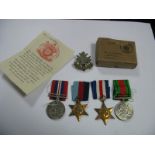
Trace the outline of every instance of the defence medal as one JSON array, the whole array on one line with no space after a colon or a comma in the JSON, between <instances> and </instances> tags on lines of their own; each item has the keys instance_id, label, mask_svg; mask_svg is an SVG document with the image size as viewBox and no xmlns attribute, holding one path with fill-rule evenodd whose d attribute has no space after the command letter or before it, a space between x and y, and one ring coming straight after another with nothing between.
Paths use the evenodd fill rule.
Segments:
<instances>
[{"instance_id":1,"label":"defence medal","mask_svg":"<svg viewBox=\"0 0 155 155\"><path fill-rule=\"evenodd\" d=\"M64 115L65 111L65 107L63 103L60 101L65 101L67 97L68 85L68 81L61 81L53 80L52 83L51 88L51 92L49 94L49 99L51 100L55 100L51 102L50 102L47 107L46 110L48 117L55 120L59 119Z\"/></svg>"},{"instance_id":2,"label":"defence medal","mask_svg":"<svg viewBox=\"0 0 155 155\"><path fill-rule=\"evenodd\" d=\"M114 117L112 115L112 108L107 108L105 104L105 100L108 98L110 98L110 92L109 81L107 80L101 80L97 81L92 81L91 84L92 91L93 97L93 99L100 99L100 100L102 103L101 108L97 109L94 110L98 113L98 117L97 115L96 120L101 119L102 119L102 120L104 123L106 125L109 119L114 119Z\"/></svg>"},{"instance_id":3,"label":"defence medal","mask_svg":"<svg viewBox=\"0 0 155 155\"><path fill-rule=\"evenodd\" d=\"M90 56L86 56L89 55L83 51L84 52L78 53L80 54L76 56L76 59L74 63L74 67L79 70L86 71L84 70L91 69L93 66L93 64Z\"/></svg>"},{"instance_id":4,"label":"defence medal","mask_svg":"<svg viewBox=\"0 0 155 155\"><path fill-rule=\"evenodd\" d=\"M115 114L119 120L125 121L131 119L134 113L133 108L129 101L130 98L131 100L131 90L129 82L129 80L113 80L113 99L116 100L120 100L120 102L115 106L114 110Z\"/></svg>"},{"instance_id":5,"label":"defence medal","mask_svg":"<svg viewBox=\"0 0 155 155\"><path fill-rule=\"evenodd\" d=\"M84 82L80 81L80 82L75 81L72 86L72 100L77 102L74 104L76 105L69 105L72 110L70 114L68 115L70 116L74 116L76 117L78 121L80 121L80 117L83 115L88 115L86 111L85 110L87 106L87 104L81 104L80 101L88 101L89 91L89 82Z\"/></svg>"}]
</instances>

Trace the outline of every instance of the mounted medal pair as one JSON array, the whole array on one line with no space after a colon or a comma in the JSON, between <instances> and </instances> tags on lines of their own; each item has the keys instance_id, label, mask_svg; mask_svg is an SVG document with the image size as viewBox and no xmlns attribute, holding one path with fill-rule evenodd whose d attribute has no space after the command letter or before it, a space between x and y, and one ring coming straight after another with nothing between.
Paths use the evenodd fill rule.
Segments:
<instances>
[{"instance_id":1,"label":"mounted medal pair","mask_svg":"<svg viewBox=\"0 0 155 155\"><path fill-rule=\"evenodd\" d=\"M98 117L97 115L96 119L102 119L105 125L106 125L109 119L114 119L114 117L112 115L112 108L107 108L104 102L106 99L110 98L110 92L109 81L107 80L101 80L97 81L92 81L91 84L92 91L93 97L93 99L101 99L99 100L103 103L102 104L100 109L96 109L94 110L98 113ZM76 105L69 105L72 110L72 111L69 116L76 116L77 120L80 121L80 117L83 115L88 115L85 110L85 109L87 106L87 104L84 105L79 102L82 101L88 101L89 91L89 82L85 82L79 81L81 82L75 81L72 86L72 100L77 102L74 104Z\"/></svg>"},{"instance_id":2,"label":"mounted medal pair","mask_svg":"<svg viewBox=\"0 0 155 155\"><path fill-rule=\"evenodd\" d=\"M60 101L65 101L67 97L68 85L68 81L61 81L53 80L51 86L51 90L49 94L49 99L55 101L50 102L47 107L46 111L49 118L56 120L61 118L64 115L65 111L65 107L63 103ZM80 81L80 82L75 81L73 84L72 89L72 100L77 102L76 103L75 105L69 105L72 110L71 114L70 112L70 116L71 116L75 115L78 121L80 121L80 117L83 115L88 115L85 110L87 106L87 104L81 104L80 101L88 101L89 91L89 82L84 82Z\"/></svg>"}]
</instances>

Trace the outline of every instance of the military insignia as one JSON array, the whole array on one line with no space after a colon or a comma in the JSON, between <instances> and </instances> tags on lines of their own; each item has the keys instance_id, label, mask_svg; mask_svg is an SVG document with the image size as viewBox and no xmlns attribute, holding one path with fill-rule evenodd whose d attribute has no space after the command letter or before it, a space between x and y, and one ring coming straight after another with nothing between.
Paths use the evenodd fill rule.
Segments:
<instances>
[{"instance_id":1,"label":"military insignia","mask_svg":"<svg viewBox=\"0 0 155 155\"><path fill-rule=\"evenodd\" d=\"M76 69L84 71L88 69L91 69L93 66L92 59L91 61L91 56L87 56L89 55L83 51L84 52L78 53L80 54L76 56L76 61L75 59L74 65Z\"/></svg>"},{"instance_id":2,"label":"military insignia","mask_svg":"<svg viewBox=\"0 0 155 155\"><path fill-rule=\"evenodd\" d=\"M40 56L41 57L45 60L49 62L51 62L56 58L58 57L60 52L59 47L57 43L58 42L53 42L47 41L43 43L42 43L38 49L37 50L37 51Z\"/></svg>"}]
</instances>

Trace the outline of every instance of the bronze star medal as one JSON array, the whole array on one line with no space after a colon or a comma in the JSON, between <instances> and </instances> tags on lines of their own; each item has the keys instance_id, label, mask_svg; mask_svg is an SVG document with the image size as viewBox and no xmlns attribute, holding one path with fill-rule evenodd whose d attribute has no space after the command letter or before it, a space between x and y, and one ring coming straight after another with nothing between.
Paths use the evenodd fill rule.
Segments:
<instances>
[{"instance_id":1,"label":"bronze star medal","mask_svg":"<svg viewBox=\"0 0 155 155\"><path fill-rule=\"evenodd\" d=\"M102 119L105 125L106 125L109 119L114 119L114 118L111 113L112 113L112 108L109 108L103 107L99 109L95 109L95 110L98 114L97 118L96 116L96 121L98 119Z\"/></svg>"},{"instance_id":2,"label":"bronze star medal","mask_svg":"<svg viewBox=\"0 0 155 155\"><path fill-rule=\"evenodd\" d=\"M80 121L80 117L83 115L88 115L86 111L85 110L87 106L87 104L81 104L79 99L78 98L75 105L69 105L72 110L72 111L69 116L74 116L72 115L76 116L77 120Z\"/></svg>"},{"instance_id":3,"label":"bronze star medal","mask_svg":"<svg viewBox=\"0 0 155 155\"><path fill-rule=\"evenodd\" d=\"M107 108L104 103L104 100L100 100L102 101L102 107L100 109L96 109L94 110L98 113L98 117L97 115L96 120L101 119L102 119L105 125L106 125L109 119L114 119L114 117L112 115L112 108Z\"/></svg>"}]
</instances>

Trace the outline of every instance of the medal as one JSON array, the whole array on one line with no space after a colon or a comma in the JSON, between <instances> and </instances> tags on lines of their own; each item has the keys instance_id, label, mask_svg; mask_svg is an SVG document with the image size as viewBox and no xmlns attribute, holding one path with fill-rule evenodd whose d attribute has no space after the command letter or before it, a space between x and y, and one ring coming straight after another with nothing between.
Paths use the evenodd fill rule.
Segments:
<instances>
[{"instance_id":1,"label":"medal","mask_svg":"<svg viewBox=\"0 0 155 155\"><path fill-rule=\"evenodd\" d=\"M69 116L73 116L73 115L78 119L76 120L80 121L80 117L83 115L88 115L86 111L85 110L87 106L87 104L81 104L80 101L88 101L89 91L89 82L84 82L80 81L80 82L75 81L72 86L72 100L77 102L74 104L76 105L69 105L72 110Z\"/></svg>"},{"instance_id":2,"label":"medal","mask_svg":"<svg viewBox=\"0 0 155 155\"><path fill-rule=\"evenodd\" d=\"M64 114L65 112L65 108L64 104L60 101L65 101L67 97L68 83L68 81L61 81L53 80L52 83L51 88L51 92L49 94L49 99L55 100L51 102L50 102L47 107L46 112L49 118L54 119L60 119Z\"/></svg>"},{"instance_id":3,"label":"medal","mask_svg":"<svg viewBox=\"0 0 155 155\"><path fill-rule=\"evenodd\" d=\"M50 103L49 104L47 107L46 111L49 118L54 119L59 119L63 116L65 112L65 108L63 103L58 100L54 101Z\"/></svg>"},{"instance_id":4,"label":"medal","mask_svg":"<svg viewBox=\"0 0 155 155\"><path fill-rule=\"evenodd\" d=\"M125 121L131 119L133 115L134 111L133 113L133 109L132 105L127 102L125 102L121 101L120 103L116 105L114 109L115 115L116 115L118 119Z\"/></svg>"},{"instance_id":5,"label":"medal","mask_svg":"<svg viewBox=\"0 0 155 155\"><path fill-rule=\"evenodd\" d=\"M101 99L99 100L103 103L102 104L100 109L96 109L94 110L98 113L98 117L97 115L96 120L101 119L102 119L103 123L106 125L109 119L114 119L114 117L112 115L112 108L107 108L105 104L106 103L104 103L107 98L110 98L110 92L109 81L107 80L100 80L98 81L92 81L91 84L92 91L93 97L93 99Z\"/></svg>"},{"instance_id":6,"label":"medal","mask_svg":"<svg viewBox=\"0 0 155 155\"><path fill-rule=\"evenodd\" d=\"M86 55L88 55L88 54L84 52L80 52L82 53L79 53L79 56L78 54L74 63L75 68L80 70L84 71L88 69L91 69L93 66L93 62L92 64L91 57Z\"/></svg>"},{"instance_id":7,"label":"medal","mask_svg":"<svg viewBox=\"0 0 155 155\"><path fill-rule=\"evenodd\" d=\"M134 113L132 105L130 104L128 100L131 99L131 90L130 85L128 80L114 80L113 83L113 99L116 100L120 100L120 102L115 106L114 110L115 114L119 120L125 121L131 119Z\"/></svg>"}]
</instances>

